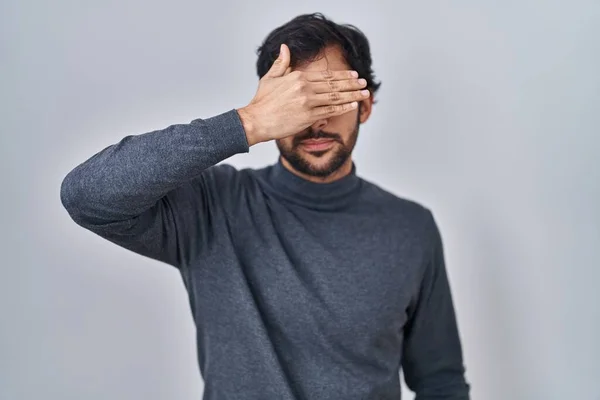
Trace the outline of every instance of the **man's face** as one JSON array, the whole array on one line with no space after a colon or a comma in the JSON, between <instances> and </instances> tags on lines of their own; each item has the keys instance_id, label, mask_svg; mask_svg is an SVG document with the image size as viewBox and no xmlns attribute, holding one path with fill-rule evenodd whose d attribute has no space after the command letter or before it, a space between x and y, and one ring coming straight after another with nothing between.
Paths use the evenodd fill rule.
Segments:
<instances>
[{"instance_id":1,"label":"man's face","mask_svg":"<svg viewBox=\"0 0 600 400\"><path fill-rule=\"evenodd\" d=\"M359 103L360 107L345 114L319 120L305 130L294 135L275 141L282 157L296 170L306 175L324 178L329 176L347 163L351 162L351 155L357 140L360 123L365 122L370 113L371 105L371 96L368 99ZM294 68L301 71L344 70L350 69L338 48L333 47L324 50L324 57L311 63Z\"/></svg>"}]
</instances>

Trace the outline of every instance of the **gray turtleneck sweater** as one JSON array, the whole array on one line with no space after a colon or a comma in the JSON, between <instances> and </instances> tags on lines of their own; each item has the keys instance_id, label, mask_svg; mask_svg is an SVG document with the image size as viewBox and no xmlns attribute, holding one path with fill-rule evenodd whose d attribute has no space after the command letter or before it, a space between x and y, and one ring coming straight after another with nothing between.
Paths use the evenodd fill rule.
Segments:
<instances>
[{"instance_id":1,"label":"gray turtleneck sweater","mask_svg":"<svg viewBox=\"0 0 600 400\"><path fill-rule=\"evenodd\" d=\"M299 400L303 399L352 400L396 400L400 398L399 367L418 400L468 400L469 386L465 381L461 345L445 266L441 237L431 212L420 204L393 195L357 176L355 164L351 174L328 185L309 182L288 171L280 162L262 169L238 169L225 164L215 165L233 155L249 151L245 132L235 109L216 116L128 137L96 154L72 170L61 183L61 203L76 223L108 240L137 253L177 267L186 286L196 327L199 365L205 383L204 400Z\"/></svg>"}]
</instances>

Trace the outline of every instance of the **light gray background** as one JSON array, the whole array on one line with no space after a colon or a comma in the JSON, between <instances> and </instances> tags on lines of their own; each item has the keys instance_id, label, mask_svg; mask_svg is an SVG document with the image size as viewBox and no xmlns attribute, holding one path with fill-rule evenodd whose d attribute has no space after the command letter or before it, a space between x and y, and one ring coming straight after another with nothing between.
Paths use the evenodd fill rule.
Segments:
<instances>
[{"instance_id":1,"label":"light gray background","mask_svg":"<svg viewBox=\"0 0 600 400\"><path fill-rule=\"evenodd\" d=\"M359 174L399 195L417 200L434 209L444 238L473 399L502 400L600 399L600 316L598 295L600 243L600 139L600 1L558 1L350 2L346 1L264 2L52 1L2 0L0 11L1 157L2 177L0 299L0 400L66 399L199 399L203 388L197 367L193 325L183 286L175 269L124 250L74 225L58 200L60 181L72 167L125 136L217 114L247 104L256 90L255 49L270 30L300 13L320 11L340 22L351 22L363 30L371 41L374 68L383 85L371 119L362 128L355 156ZM276 161L277 149L267 142L227 161L237 166L262 166Z\"/></svg>"}]
</instances>

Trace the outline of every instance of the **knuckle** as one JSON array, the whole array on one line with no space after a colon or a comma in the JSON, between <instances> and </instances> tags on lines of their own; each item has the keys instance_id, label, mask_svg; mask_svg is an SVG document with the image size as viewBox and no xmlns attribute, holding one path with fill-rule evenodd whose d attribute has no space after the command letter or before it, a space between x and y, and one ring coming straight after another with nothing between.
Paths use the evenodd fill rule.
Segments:
<instances>
[{"instance_id":1,"label":"knuckle","mask_svg":"<svg viewBox=\"0 0 600 400\"><path fill-rule=\"evenodd\" d=\"M307 82L304 80L297 80L294 85L294 89L299 92L303 92L306 90L307 86Z\"/></svg>"},{"instance_id":2,"label":"knuckle","mask_svg":"<svg viewBox=\"0 0 600 400\"><path fill-rule=\"evenodd\" d=\"M337 81L328 80L327 83L331 91L338 91L339 89L339 85Z\"/></svg>"},{"instance_id":3,"label":"knuckle","mask_svg":"<svg viewBox=\"0 0 600 400\"><path fill-rule=\"evenodd\" d=\"M331 102L336 102L340 100L340 97L339 92L330 92L329 94L329 98Z\"/></svg>"},{"instance_id":4,"label":"knuckle","mask_svg":"<svg viewBox=\"0 0 600 400\"><path fill-rule=\"evenodd\" d=\"M324 79L332 79L333 77L333 72L331 70L327 69L322 71L322 75Z\"/></svg>"},{"instance_id":5,"label":"knuckle","mask_svg":"<svg viewBox=\"0 0 600 400\"><path fill-rule=\"evenodd\" d=\"M299 102L302 107L306 107L310 105L310 100L309 96L303 95L299 97Z\"/></svg>"}]
</instances>

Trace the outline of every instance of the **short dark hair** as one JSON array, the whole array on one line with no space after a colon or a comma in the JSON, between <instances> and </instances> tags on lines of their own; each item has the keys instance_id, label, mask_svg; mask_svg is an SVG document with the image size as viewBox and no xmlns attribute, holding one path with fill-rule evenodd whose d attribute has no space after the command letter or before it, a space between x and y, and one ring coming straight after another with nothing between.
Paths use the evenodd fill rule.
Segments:
<instances>
[{"instance_id":1,"label":"short dark hair","mask_svg":"<svg viewBox=\"0 0 600 400\"><path fill-rule=\"evenodd\" d=\"M314 13L300 15L272 31L257 50L258 59L256 65L258 77L263 78L279 55L281 44L285 44L289 47L291 55L290 64L292 68L304 64L315 61L327 46L339 46L346 61L352 70L356 70L361 78L367 80L367 87L374 96L382 82L376 82L373 70L369 43L365 35L353 25L335 23L320 13Z\"/></svg>"}]
</instances>

